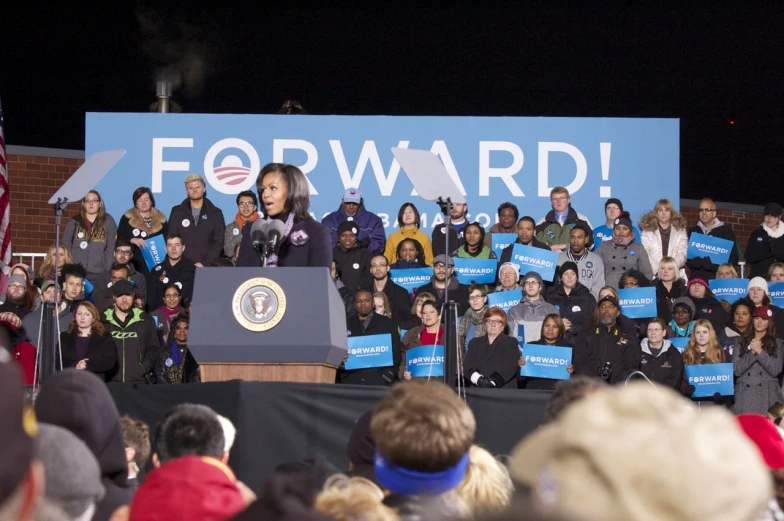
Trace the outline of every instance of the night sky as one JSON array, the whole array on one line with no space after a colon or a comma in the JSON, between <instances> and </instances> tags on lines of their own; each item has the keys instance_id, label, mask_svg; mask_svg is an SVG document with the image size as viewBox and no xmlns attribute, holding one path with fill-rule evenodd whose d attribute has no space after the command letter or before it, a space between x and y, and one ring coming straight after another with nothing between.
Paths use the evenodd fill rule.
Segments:
<instances>
[{"instance_id":1,"label":"night sky","mask_svg":"<svg viewBox=\"0 0 784 521\"><path fill-rule=\"evenodd\" d=\"M784 159L784 16L781 9L762 10L458 9L419 9L352 12L331 9L289 10L200 8L185 3L176 7L102 7L98 9L6 8L0 43L0 87L7 141L14 145L84 149L84 113L89 111L146 112L155 100L155 76L165 72L181 80L172 97L189 113L275 113L285 99L298 99L310 114L534 116L676 117L681 119L681 196L689 199L711 194L716 200L763 204L780 191Z\"/></svg>"}]
</instances>

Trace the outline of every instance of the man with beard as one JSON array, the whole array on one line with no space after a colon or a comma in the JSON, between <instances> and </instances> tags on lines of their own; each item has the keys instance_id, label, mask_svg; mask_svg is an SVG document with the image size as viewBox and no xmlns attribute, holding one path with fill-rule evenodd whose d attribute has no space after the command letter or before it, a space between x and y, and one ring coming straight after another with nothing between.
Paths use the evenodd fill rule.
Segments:
<instances>
[{"instance_id":1,"label":"man with beard","mask_svg":"<svg viewBox=\"0 0 784 521\"><path fill-rule=\"evenodd\" d=\"M468 285L460 284L455 274L455 269L453 259L443 254L439 254L434 257L433 270L433 276L428 284L422 286L416 289L415 295L423 292L427 292L437 296L437 303L439 310L444 303L445 290L448 288L448 299L457 303L458 311L458 316L463 316L468 306Z\"/></svg>"},{"instance_id":2,"label":"man with beard","mask_svg":"<svg viewBox=\"0 0 784 521\"><path fill-rule=\"evenodd\" d=\"M157 330L153 321L148 315L138 308L134 307L134 287L128 280L119 280L113 287L114 306L103 313L103 320L105 328L113 337L117 351L119 366L115 374L106 376L112 381L134 383L153 383L154 378L152 373L160 348L160 341Z\"/></svg>"},{"instance_id":3,"label":"man with beard","mask_svg":"<svg viewBox=\"0 0 784 521\"><path fill-rule=\"evenodd\" d=\"M27 296L26 280L24 276L17 274L10 276L8 280L6 295L5 301L0 306L0 312L12 312L22 319L33 310L34 303L31 298Z\"/></svg>"},{"instance_id":4,"label":"man with beard","mask_svg":"<svg viewBox=\"0 0 784 521\"><path fill-rule=\"evenodd\" d=\"M634 371L639 369L642 354L639 342L636 336L627 336L616 322L620 313L620 305L613 295L606 295L599 300L598 307L591 320L590 326L585 329L576 339L573 354L574 375L583 375L601 378L611 384L622 383Z\"/></svg>"},{"instance_id":5,"label":"man with beard","mask_svg":"<svg viewBox=\"0 0 784 521\"><path fill-rule=\"evenodd\" d=\"M361 288L372 292L380 291L386 294L389 301L392 314L392 320L397 325L411 317L411 300L408 292L402 287L392 281L389 277L389 263L384 255L375 255L370 262L370 270L373 280L372 285L366 285Z\"/></svg>"}]
</instances>

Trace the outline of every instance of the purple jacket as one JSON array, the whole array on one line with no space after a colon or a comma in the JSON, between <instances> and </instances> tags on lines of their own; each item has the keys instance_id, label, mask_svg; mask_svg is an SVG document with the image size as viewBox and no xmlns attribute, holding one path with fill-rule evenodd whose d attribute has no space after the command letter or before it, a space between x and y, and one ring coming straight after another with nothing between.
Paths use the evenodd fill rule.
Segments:
<instances>
[{"instance_id":1,"label":"purple jacket","mask_svg":"<svg viewBox=\"0 0 784 521\"><path fill-rule=\"evenodd\" d=\"M282 267L324 267L331 268L333 250L329 242L329 229L309 217L308 219L294 223L289 236L284 239L280 247L278 265ZM261 267L262 263L260 256L253 248L250 233L252 226L244 226L242 232L242 238L236 266L241 267Z\"/></svg>"},{"instance_id":2,"label":"purple jacket","mask_svg":"<svg viewBox=\"0 0 784 521\"><path fill-rule=\"evenodd\" d=\"M357 225L359 231L357 239L360 241L367 240L369 252L373 255L380 255L384 253L386 238L386 234L382 221L377 215L366 210L362 201L356 214L353 218L353 222ZM338 210L329 214L322 220L322 224L328 227L331 233L331 243L333 248L337 245L338 241L337 227L343 222L349 220L342 203Z\"/></svg>"}]
</instances>

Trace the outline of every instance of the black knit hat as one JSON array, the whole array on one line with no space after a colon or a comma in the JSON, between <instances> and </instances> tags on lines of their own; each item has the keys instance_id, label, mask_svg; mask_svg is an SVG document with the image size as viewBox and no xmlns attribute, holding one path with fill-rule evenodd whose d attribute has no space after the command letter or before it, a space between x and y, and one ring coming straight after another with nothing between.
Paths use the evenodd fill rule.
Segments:
<instances>
[{"instance_id":1,"label":"black knit hat","mask_svg":"<svg viewBox=\"0 0 784 521\"><path fill-rule=\"evenodd\" d=\"M614 227L618 225L625 225L631 230L633 229L633 225L630 217L628 213L624 212L619 217L615 219L614 223Z\"/></svg>"},{"instance_id":2,"label":"black knit hat","mask_svg":"<svg viewBox=\"0 0 784 521\"><path fill-rule=\"evenodd\" d=\"M579 280L579 271L578 267L576 263L572 261L567 261L559 268L559 275L562 277L567 270L571 270L575 272L575 273Z\"/></svg>"},{"instance_id":3,"label":"black knit hat","mask_svg":"<svg viewBox=\"0 0 784 521\"><path fill-rule=\"evenodd\" d=\"M351 221L342 221L338 226L337 232L338 236L345 232L350 231L356 235L358 235L358 228L355 222Z\"/></svg>"},{"instance_id":4,"label":"black knit hat","mask_svg":"<svg viewBox=\"0 0 784 521\"><path fill-rule=\"evenodd\" d=\"M605 209L608 205L613 204L617 205L620 211L623 212L624 210L623 205L620 199L614 198L609 198L605 203Z\"/></svg>"}]
</instances>

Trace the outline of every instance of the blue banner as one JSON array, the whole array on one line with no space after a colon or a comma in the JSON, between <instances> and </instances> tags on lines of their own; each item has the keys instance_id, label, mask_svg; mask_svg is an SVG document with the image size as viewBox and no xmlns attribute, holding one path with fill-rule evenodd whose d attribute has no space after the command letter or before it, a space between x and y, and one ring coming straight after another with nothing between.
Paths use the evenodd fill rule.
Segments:
<instances>
[{"instance_id":1,"label":"blue banner","mask_svg":"<svg viewBox=\"0 0 784 521\"><path fill-rule=\"evenodd\" d=\"M166 243L165 238L162 234L149 238L143 240L147 247L141 249L141 253L147 266L149 271L152 271L154 267L162 262L166 255Z\"/></svg>"},{"instance_id":2,"label":"blue banner","mask_svg":"<svg viewBox=\"0 0 784 521\"><path fill-rule=\"evenodd\" d=\"M690 337L675 337L666 339L672 343L673 347L677 349L681 354L683 353L690 340Z\"/></svg>"},{"instance_id":3,"label":"blue banner","mask_svg":"<svg viewBox=\"0 0 784 521\"><path fill-rule=\"evenodd\" d=\"M511 262L520 265L520 274L523 278L529 271L533 271L537 273L542 277L543 281L553 281L557 267L558 253L552 251L520 244L517 243L513 246Z\"/></svg>"},{"instance_id":4,"label":"blue banner","mask_svg":"<svg viewBox=\"0 0 784 521\"><path fill-rule=\"evenodd\" d=\"M381 334L377 335L357 336L349 336L347 345L349 356L344 365L346 370L350 370L379 367L387 367L392 366L393 362L392 343L390 334Z\"/></svg>"},{"instance_id":5,"label":"blue banner","mask_svg":"<svg viewBox=\"0 0 784 521\"><path fill-rule=\"evenodd\" d=\"M689 239L687 254L687 259L693 259L699 257L709 257L713 264L722 264L728 262L734 245L732 241L712 236L699 233L692 233Z\"/></svg>"},{"instance_id":6,"label":"blue banner","mask_svg":"<svg viewBox=\"0 0 784 521\"><path fill-rule=\"evenodd\" d=\"M491 239L492 249L495 254L497 259L501 259L501 254L504 249L516 241L518 237L516 233L491 233Z\"/></svg>"},{"instance_id":7,"label":"blue banner","mask_svg":"<svg viewBox=\"0 0 784 521\"><path fill-rule=\"evenodd\" d=\"M389 269L389 276L392 281L406 289L411 294L418 287L428 284L433 274L433 267L424 267L422 268L394 269Z\"/></svg>"},{"instance_id":8,"label":"blue banner","mask_svg":"<svg viewBox=\"0 0 784 521\"><path fill-rule=\"evenodd\" d=\"M620 198L631 215L638 216L651 209L660 197L679 202L679 119L624 118L494 117L283 115L168 113L87 113L86 118L86 157L103 150L123 149L128 152L97 186L107 210L117 220L131 206L131 192L142 185L152 188L158 208L168 216L171 208L186 198L184 179L189 173L200 173L207 179L207 197L223 211L227 223L237 213L236 193L254 188L258 172L268 161L297 165L309 178L310 210L317 221L337 209L346 187L360 188L366 208L380 216L389 234L398 229L396 217L403 202L413 200L420 210L421 229L427 233L444 220L436 205L412 196L413 186L391 153L393 147L428 150L437 155L469 204L468 221L477 221L487 229L497 221L498 204L511 200L537 221L551 209L550 189L564 185L571 194L573 206L596 226L604 222L604 203L608 197Z\"/></svg>"},{"instance_id":9,"label":"blue banner","mask_svg":"<svg viewBox=\"0 0 784 521\"><path fill-rule=\"evenodd\" d=\"M566 369L571 364L572 356L572 348L556 346L549 346L533 344L525 344L523 348L523 356L526 362L520 369L520 375L526 377L544 378L564 380L571 378Z\"/></svg>"},{"instance_id":10,"label":"blue banner","mask_svg":"<svg viewBox=\"0 0 784 521\"><path fill-rule=\"evenodd\" d=\"M778 282L770 282L768 287L770 288L768 293L773 305L777 306L781 308L784 307L784 283Z\"/></svg>"},{"instance_id":11,"label":"blue banner","mask_svg":"<svg viewBox=\"0 0 784 521\"><path fill-rule=\"evenodd\" d=\"M696 390L691 396L692 398L711 397L716 393L725 396L734 395L733 363L717 363L715 364L685 365L685 373L688 384L694 386Z\"/></svg>"},{"instance_id":12,"label":"blue banner","mask_svg":"<svg viewBox=\"0 0 784 521\"><path fill-rule=\"evenodd\" d=\"M651 318L657 316L656 299L656 290L652 287L621 289L618 291L620 299L619 303L621 307L621 312L629 318Z\"/></svg>"},{"instance_id":13,"label":"blue banner","mask_svg":"<svg viewBox=\"0 0 784 521\"><path fill-rule=\"evenodd\" d=\"M516 290L511 290L489 293L487 296L488 300L487 303L488 307L498 307L507 313L510 308L519 303L522 298L522 291L518 289Z\"/></svg>"},{"instance_id":14,"label":"blue banner","mask_svg":"<svg viewBox=\"0 0 784 521\"><path fill-rule=\"evenodd\" d=\"M713 294L717 300L725 300L731 304L743 297L747 295L749 280L741 278L727 278L725 279L711 279L708 283Z\"/></svg>"},{"instance_id":15,"label":"blue banner","mask_svg":"<svg viewBox=\"0 0 784 521\"><path fill-rule=\"evenodd\" d=\"M443 377L444 372L444 349L443 345L427 345L409 349L406 353L406 370L411 373L412 378Z\"/></svg>"},{"instance_id":16,"label":"blue banner","mask_svg":"<svg viewBox=\"0 0 784 521\"><path fill-rule=\"evenodd\" d=\"M473 282L481 284L494 284L495 278L498 261L495 259L483 259L463 258L453 257L458 282L462 284L469 285Z\"/></svg>"}]
</instances>

